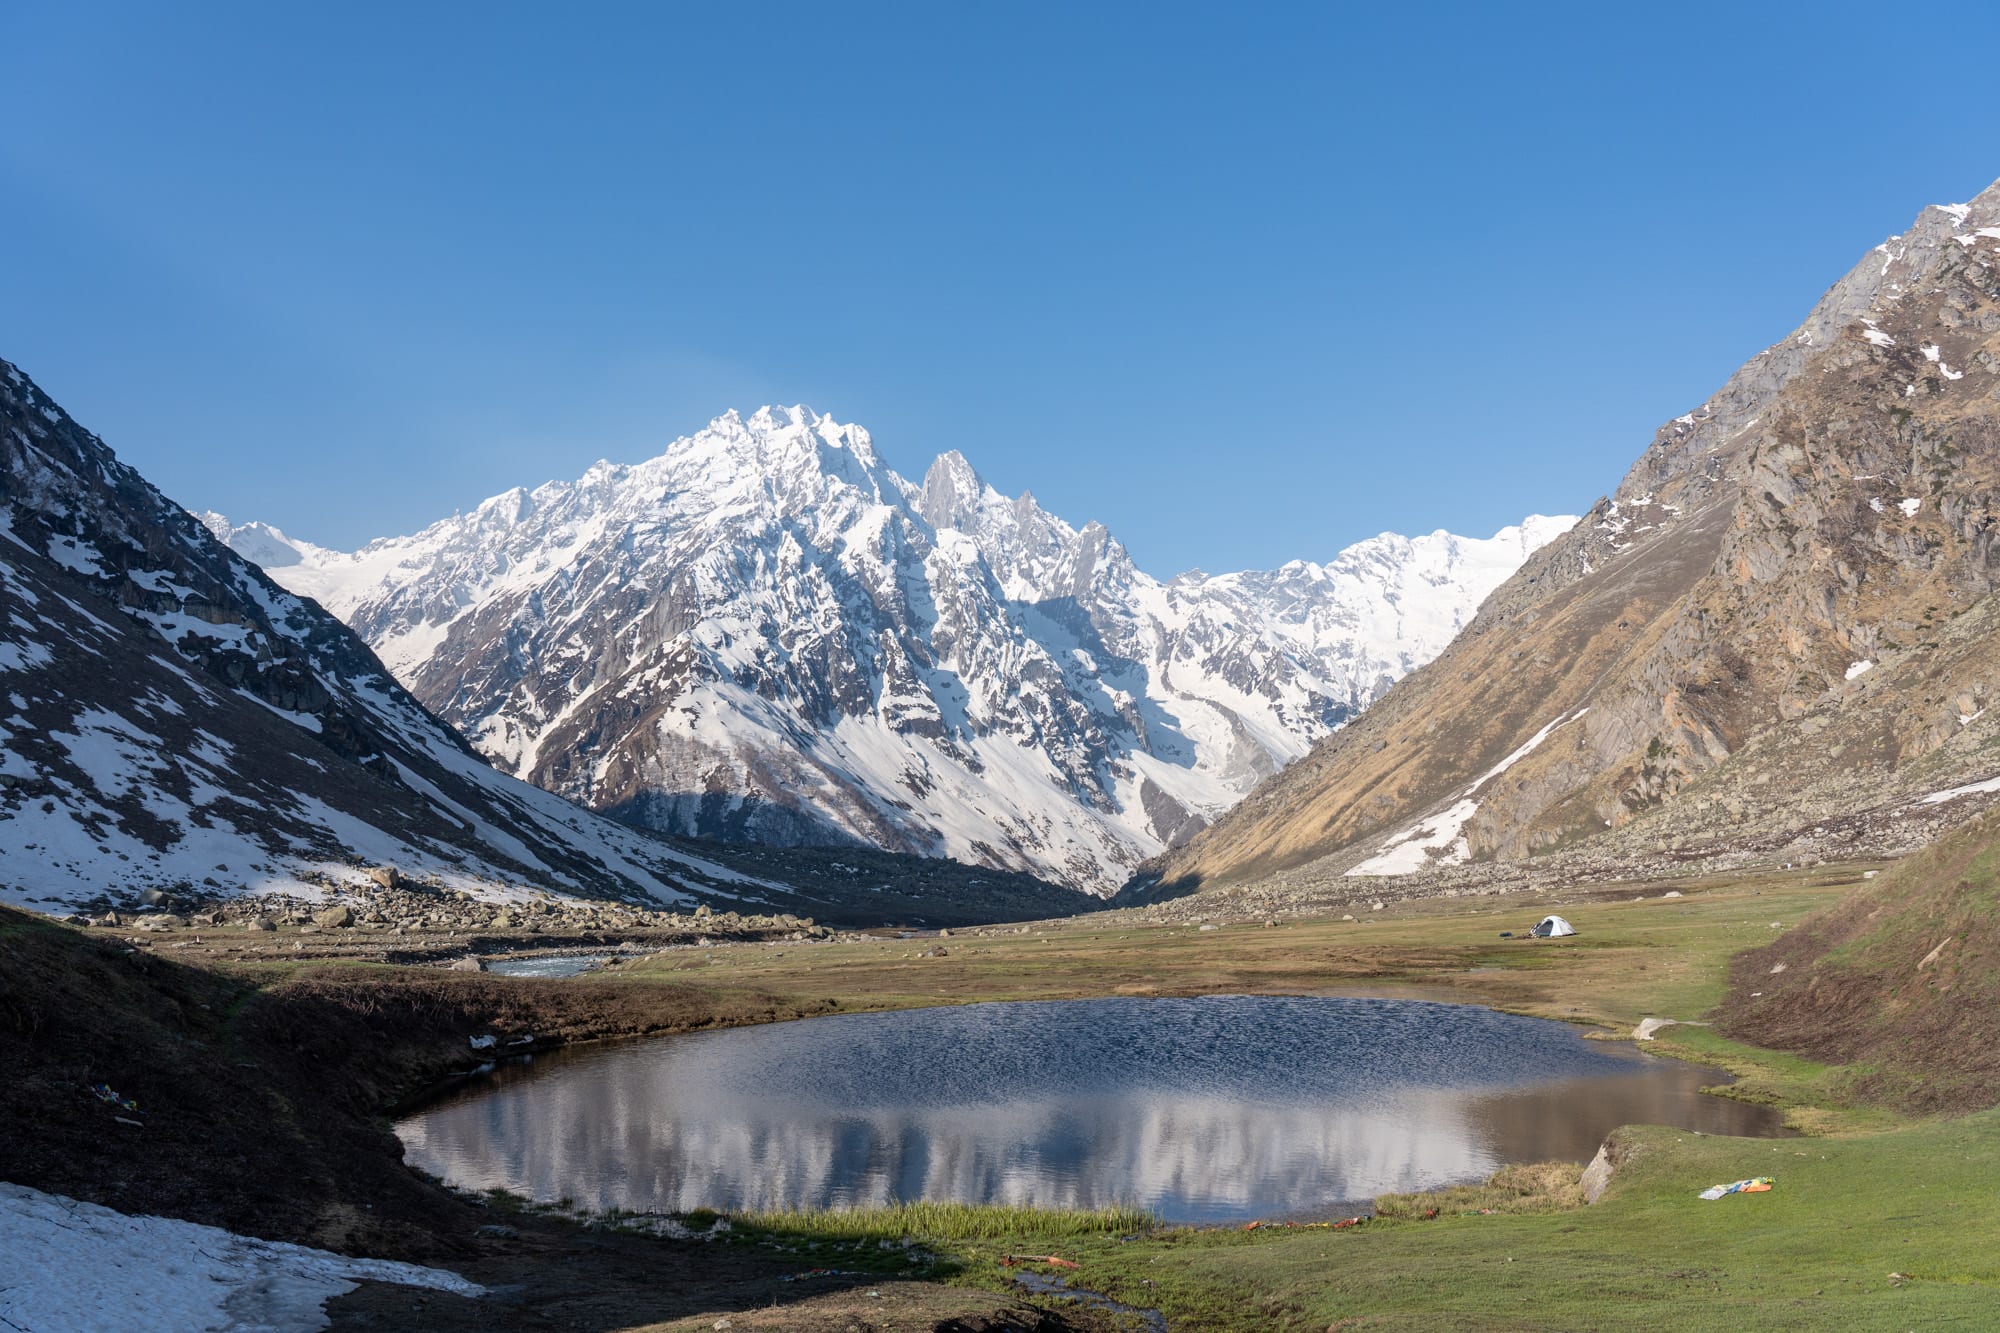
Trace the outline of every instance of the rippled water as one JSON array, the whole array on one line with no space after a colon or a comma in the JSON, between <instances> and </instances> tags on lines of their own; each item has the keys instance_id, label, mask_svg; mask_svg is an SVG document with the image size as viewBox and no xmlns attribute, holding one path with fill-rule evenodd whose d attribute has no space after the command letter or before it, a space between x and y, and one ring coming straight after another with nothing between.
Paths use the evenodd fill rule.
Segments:
<instances>
[{"instance_id":1,"label":"rippled water","mask_svg":"<svg viewBox=\"0 0 2000 1333\"><path fill-rule=\"evenodd\" d=\"M398 1125L412 1163L460 1185L635 1209L823 1207L934 1199L1082 1207L1134 1202L1175 1221L1225 1221L1334 1212L1377 1195L1480 1178L1509 1161L1588 1158L1609 1129L1624 1123L1665 1123L1719 1134L1779 1133L1775 1112L1697 1093L1727 1075L1581 1038L1571 1027L1467 1006L1378 999L1207 997L1006 1004L842 1016L578 1050L503 1069Z\"/></svg>"},{"instance_id":2,"label":"rippled water","mask_svg":"<svg viewBox=\"0 0 2000 1333\"><path fill-rule=\"evenodd\" d=\"M487 965L487 971L497 975L557 978L573 977L598 968L613 955L607 954L560 955L498 960Z\"/></svg>"}]
</instances>

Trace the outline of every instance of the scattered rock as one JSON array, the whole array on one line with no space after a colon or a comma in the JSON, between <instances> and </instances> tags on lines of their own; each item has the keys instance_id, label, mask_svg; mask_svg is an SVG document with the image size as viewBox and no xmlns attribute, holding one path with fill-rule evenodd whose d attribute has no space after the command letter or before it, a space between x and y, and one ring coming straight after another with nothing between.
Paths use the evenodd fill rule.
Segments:
<instances>
[{"instance_id":1,"label":"scattered rock","mask_svg":"<svg viewBox=\"0 0 2000 1333\"><path fill-rule=\"evenodd\" d=\"M351 927L356 917L352 908L345 904L337 904L314 914L312 920L317 926L327 929L337 929Z\"/></svg>"},{"instance_id":2,"label":"scattered rock","mask_svg":"<svg viewBox=\"0 0 2000 1333\"><path fill-rule=\"evenodd\" d=\"M1581 1182L1586 1204L1595 1204L1609 1185L1613 1172L1613 1165L1610 1153L1610 1142L1606 1139L1582 1173Z\"/></svg>"},{"instance_id":3,"label":"scattered rock","mask_svg":"<svg viewBox=\"0 0 2000 1333\"><path fill-rule=\"evenodd\" d=\"M477 1228L474 1233L475 1238L485 1239L506 1240L518 1239L520 1234L517 1228L503 1224L486 1224Z\"/></svg>"}]
</instances>

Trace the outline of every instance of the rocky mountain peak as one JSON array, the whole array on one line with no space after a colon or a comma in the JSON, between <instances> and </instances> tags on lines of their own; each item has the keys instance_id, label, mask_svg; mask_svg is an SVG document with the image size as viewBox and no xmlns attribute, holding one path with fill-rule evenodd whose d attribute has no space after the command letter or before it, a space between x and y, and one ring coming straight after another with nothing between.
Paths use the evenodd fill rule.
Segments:
<instances>
[{"instance_id":1,"label":"rocky mountain peak","mask_svg":"<svg viewBox=\"0 0 2000 1333\"><path fill-rule=\"evenodd\" d=\"M145 890L196 898L251 892L318 895L375 882L386 872L439 897L458 891L492 900L537 892L681 903L694 894L720 899L799 899L786 883L730 870L496 772L396 683L366 646L322 608L283 589L218 538L223 537L301 575L329 554L262 524L234 526L214 512L193 515L174 504L47 398L20 369L0 360L0 604L13 612L0 633L0 818L0 901L33 906L116 904Z\"/></svg>"},{"instance_id":2,"label":"rocky mountain peak","mask_svg":"<svg viewBox=\"0 0 2000 1333\"><path fill-rule=\"evenodd\" d=\"M488 503L520 521L497 526L463 516L347 554L316 550L272 571L359 628L401 678L512 773L650 828L771 843L856 842L1031 871L1076 887L1110 890L1142 856L1185 835L1431 653L1500 575L1456 570L1406 587L1361 576L1268 604L1241 588L1163 585L1142 573L1101 523L1075 530L1032 500L1001 497L956 450L940 455L914 487L879 462L866 431L799 407L726 414L650 461Z\"/></svg>"},{"instance_id":3,"label":"rocky mountain peak","mask_svg":"<svg viewBox=\"0 0 2000 1333\"><path fill-rule=\"evenodd\" d=\"M917 510L934 528L959 528L965 526L976 517L990 489L961 453L955 449L938 455L927 471L918 493Z\"/></svg>"}]
</instances>

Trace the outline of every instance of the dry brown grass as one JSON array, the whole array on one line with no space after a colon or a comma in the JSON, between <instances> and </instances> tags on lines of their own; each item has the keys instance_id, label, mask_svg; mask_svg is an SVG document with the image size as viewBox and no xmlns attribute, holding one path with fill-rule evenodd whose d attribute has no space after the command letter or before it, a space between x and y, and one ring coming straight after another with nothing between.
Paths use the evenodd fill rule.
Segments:
<instances>
[{"instance_id":1,"label":"dry brown grass","mask_svg":"<svg viewBox=\"0 0 2000 1333\"><path fill-rule=\"evenodd\" d=\"M1420 1219L1482 1212L1508 1214L1557 1212L1580 1207L1585 1201L1579 1166L1568 1162L1546 1162L1506 1166L1481 1183L1418 1193L1380 1195L1375 1204L1378 1217Z\"/></svg>"}]
</instances>

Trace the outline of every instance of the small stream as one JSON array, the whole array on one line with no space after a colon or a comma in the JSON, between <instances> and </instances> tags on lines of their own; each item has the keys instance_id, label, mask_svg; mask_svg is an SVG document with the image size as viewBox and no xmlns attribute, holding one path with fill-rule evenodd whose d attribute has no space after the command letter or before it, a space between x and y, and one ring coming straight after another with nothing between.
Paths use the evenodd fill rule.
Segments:
<instances>
[{"instance_id":1,"label":"small stream","mask_svg":"<svg viewBox=\"0 0 2000 1333\"><path fill-rule=\"evenodd\" d=\"M1119 1302L1103 1294L1071 1286L1064 1278L1031 1272L1015 1274L1014 1281L1030 1294L1058 1297L1110 1312L1137 1316L1151 1333L1168 1333L1168 1324L1163 1314L1157 1310L1140 1308Z\"/></svg>"}]
</instances>

